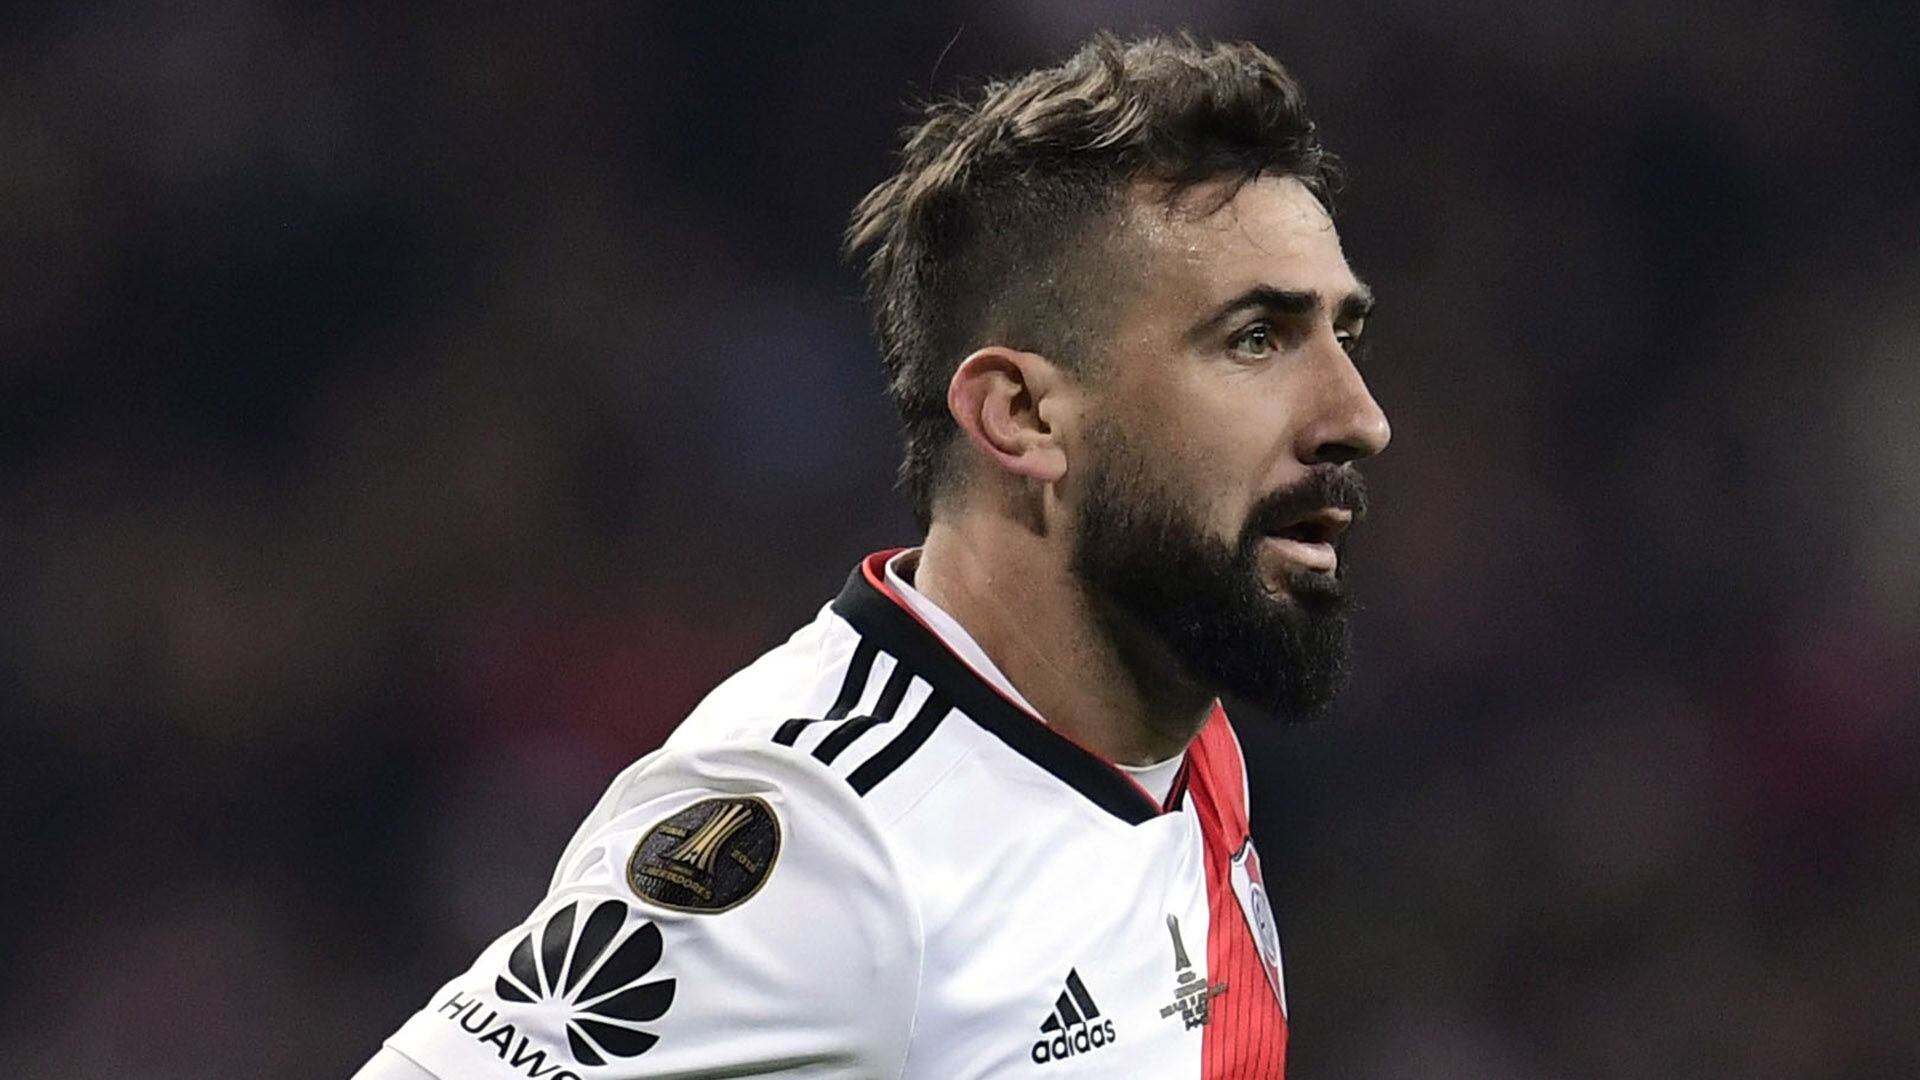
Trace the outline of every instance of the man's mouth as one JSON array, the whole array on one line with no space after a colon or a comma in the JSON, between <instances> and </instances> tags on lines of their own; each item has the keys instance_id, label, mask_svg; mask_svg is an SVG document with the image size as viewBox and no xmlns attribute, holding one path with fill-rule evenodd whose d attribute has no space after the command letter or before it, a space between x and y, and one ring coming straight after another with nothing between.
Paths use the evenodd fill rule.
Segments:
<instances>
[{"instance_id":1,"label":"man's mouth","mask_svg":"<svg viewBox=\"0 0 1920 1080\"><path fill-rule=\"evenodd\" d=\"M1323 508L1264 533L1262 546L1284 559L1308 570L1331 575L1336 572L1339 562L1335 542L1353 520L1352 511L1336 508Z\"/></svg>"}]
</instances>

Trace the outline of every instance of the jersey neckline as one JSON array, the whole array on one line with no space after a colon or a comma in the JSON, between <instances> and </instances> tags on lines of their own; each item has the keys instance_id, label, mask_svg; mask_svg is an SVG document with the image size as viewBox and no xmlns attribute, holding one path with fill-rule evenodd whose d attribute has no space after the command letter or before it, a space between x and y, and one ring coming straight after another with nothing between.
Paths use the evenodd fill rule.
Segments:
<instances>
[{"instance_id":1,"label":"jersey neckline","mask_svg":"<svg viewBox=\"0 0 1920 1080\"><path fill-rule=\"evenodd\" d=\"M859 632L920 674L958 710L1013 749L1103 809L1133 825L1157 818L1165 809L1113 764L1051 727L1006 698L961 660L916 616L885 582L885 562L904 549L892 549L867 556L853 571L831 608ZM1186 788L1183 777L1175 783L1166 806L1177 806Z\"/></svg>"}]
</instances>

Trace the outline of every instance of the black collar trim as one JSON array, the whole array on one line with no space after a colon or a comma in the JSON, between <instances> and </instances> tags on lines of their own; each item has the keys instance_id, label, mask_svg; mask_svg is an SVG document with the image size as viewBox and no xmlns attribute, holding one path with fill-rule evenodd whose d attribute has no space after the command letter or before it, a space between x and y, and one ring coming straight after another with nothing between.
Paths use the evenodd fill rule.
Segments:
<instances>
[{"instance_id":1,"label":"black collar trim","mask_svg":"<svg viewBox=\"0 0 1920 1080\"><path fill-rule=\"evenodd\" d=\"M999 693L950 650L885 586L885 563L898 551L886 551L867 557L853 572L831 608L865 637L922 676L958 710L1013 749L1102 808L1133 825L1156 818L1163 810L1141 787L1114 766L1038 720Z\"/></svg>"}]
</instances>

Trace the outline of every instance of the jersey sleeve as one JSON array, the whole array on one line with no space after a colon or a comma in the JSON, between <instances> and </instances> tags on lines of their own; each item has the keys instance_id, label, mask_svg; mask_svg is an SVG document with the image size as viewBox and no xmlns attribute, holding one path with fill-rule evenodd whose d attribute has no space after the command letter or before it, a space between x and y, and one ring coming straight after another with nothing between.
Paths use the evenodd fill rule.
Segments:
<instances>
[{"instance_id":1,"label":"jersey sleeve","mask_svg":"<svg viewBox=\"0 0 1920 1080\"><path fill-rule=\"evenodd\" d=\"M389 1046L384 1046L349 1080L437 1080L434 1076L407 1059Z\"/></svg>"},{"instance_id":2,"label":"jersey sleeve","mask_svg":"<svg viewBox=\"0 0 1920 1080\"><path fill-rule=\"evenodd\" d=\"M771 745L660 752L617 780L563 855L549 893L524 922L496 941L387 1041L387 1046L443 1080L585 1080L708 1076L893 1077L901 1071L916 1005L922 948L921 925L885 843L850 786L809 757Z\"/></svg>"}]
</instances>

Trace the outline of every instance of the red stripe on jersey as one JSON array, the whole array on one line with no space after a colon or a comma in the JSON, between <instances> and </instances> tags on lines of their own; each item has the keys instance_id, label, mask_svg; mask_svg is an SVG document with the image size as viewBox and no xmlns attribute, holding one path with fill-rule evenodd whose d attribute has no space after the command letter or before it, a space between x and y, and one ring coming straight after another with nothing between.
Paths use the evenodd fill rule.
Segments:
<instances>
[{"instance_id":1,"label":"red stripe on jersey","mask_svg":"<svg viewBox=\"0 0 1920 1080\"><path fill-rule=\"evenodd\" d=\"M1273 1080L1283 1078L1288 1027L1279 997L1261 959L1249 919L1232 883L1232 861L1249 840L1248 809L1245 804L1244 763L1224 712L1218 708L1189 748L1189 790L1202 827L1210 923L1207 946L1209 982L1226 982L1226 991L1212 1002L1212 1017L1204 1030L1202 1056L1204 1080Z\"/></svg>"}]
</instances>

